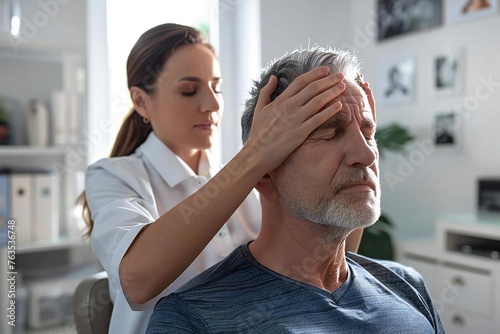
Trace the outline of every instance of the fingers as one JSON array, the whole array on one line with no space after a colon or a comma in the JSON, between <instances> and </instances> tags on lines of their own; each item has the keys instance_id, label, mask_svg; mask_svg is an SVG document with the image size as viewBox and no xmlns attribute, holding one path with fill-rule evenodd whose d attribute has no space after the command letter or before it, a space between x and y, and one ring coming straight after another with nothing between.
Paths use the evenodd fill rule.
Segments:
<instances>
[{"instance_id":1,"label":"fingers","mask_svg":"<svg viewBox=\"0 0 500 334\"><path fill-rule=\"evenodd\" d=\"M371 108L373 118L376 123L376 105L373 93L368 82L365 82L364 77L362 73L358 73L360 74L356 77L356 82L362 87L366 94L368 99L369 104Z\"/></svg>"},{"instance_id":2,"label":"fingers","mask_svg":"<svg viewBox=\"0 0 500 334\"><path fill-rule=\"evenodd\" d=\"M322 110L332 104L334 99L338 97L345 90L346 86L343 80L345 76L341 73L335 73L322 78L320 78L315 81L311 82L301 90L291 97L286 97L284 93L279 96L275 101L276 105L281 104L281 108L288 113L293 113L296 118L301 122L306 120L319 111ZM288 88L291 88L292 86L300 77L297 77ZM295 86L295 88L303 85L301 83ZM311 74L311 71L305 74Z\"/></svg>"},{"instance_id":3,"label":"fingers","mask_svg":"<svg viewBox=\"0 0 500 334\"><path fill-rule=\"evenodd\" d=\"M315 81L306 86L305 88L289 100L293 101L297 105L305 105L316 98L316 97L321 94L329 91L339 93L320 106L322 107L328 102L332 99L338 96L345 88L343 81L344 77L343 73L335 73L323 78ZM338 92L339 88L341 88L340 92Z\"/></svg>"},{"instance_id":4,"label":"fingers","mask_svg":"<svg viewBox=\"0 0 500 334\"><path fill-rule=\"evenodd\" d=\"M278 84L277 78L273 75L271 75L267 84L260 90L258 100L256 104L255 111L259 111L263 109L265 106L271 102L271 97L273 93L277 87L277 82Z\"/></svg>"},{"instance_id":5,"label":"fingers","mask_svg":"<svg viewBox=\"0 0 500 334\"><path fill-rule=\"evenodd\" d=\"M320 66L309 71L297 77L285 90L278 98L282 100L293 96L297 94L310 84L318 80L319 79L327 77L330 71L329 67L325 66Z\"/></svg>"},{"instance_id":6,"label":"fingers","mask_svg":"<svg viewBox=\"0 0 500 334\"><path fill-rule=\"evenodd\" d=\"M305 130L306 134L310 134L312 132L321 125L336 114L342 109L342 104L339 100L324 109L316 113L303 123Z\"/></svg>"},{"instance_id":7,"label":"fingers","mask_svg":"<svg viewBox=\"0 0 500 334\"><path fill-rule=\"evenodd\" d=\"M371 108L374 121L376 122L376 105L372 90L371 89L368 82L365 82L362 87L367 95L368 101L369 103Z\"/></svg>"},{"instance_id":8,"label":"fingers","mask_svg":"<svg viewBox=\"0 0 500 334\"><path fill-rule=\"evenodd\" d=\"M346 84L343 82L339 82L339 83L314 97L305 105L306 110L308 110L308 114L306 115L306 119L310 117L316 113L328 107L334 103L333 100L342 94L346 87Z\"/></svg>"}]
</instances>

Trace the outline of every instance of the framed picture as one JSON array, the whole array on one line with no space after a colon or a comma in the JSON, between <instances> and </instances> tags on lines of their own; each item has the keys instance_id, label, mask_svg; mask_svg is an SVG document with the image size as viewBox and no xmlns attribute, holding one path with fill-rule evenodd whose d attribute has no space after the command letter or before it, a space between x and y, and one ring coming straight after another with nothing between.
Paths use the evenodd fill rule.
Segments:
<instances>
[{"instance_id":1,"label":"framed picture","mask_svg":"<svg viewBox=\"0 0 500 334\"><path fill-rule=\"evenodd\" d=\"M464 79L463 80L464 70L464 54L463 50L451 50L441 52L435 55L433 59L433 87L436 96L444 96L457 95L461 93Z\"/></svg>"},{"instance_id":2,"label":"framed picture","mask_svg":"<svg viewBox=\"0 0 500 334\"><path fill-rule=\"evenodd\" d=\"M456 113L452 112L444 112L442 113L437 113L435 117L434 136L434 140L436 147L447 147L452 148L457 146L459 139L458 123L457 119L458 117Z\"/></svg>"},{"instance_id":3,"label":"framed picture","mask_svg":"<svg viewBox=\"0 0 500 334\"><path fill-rule=\"evenodd\" d=\"M472 20L496 15L498 11L498 0L447 0L447 14L446 14L448 22L458 22Z\"/></svg>"},{"instance_id":4,"label":"framed picture","mask_svg":"<svg viewBox=\"0 0 500 334\"><path fill-rule=\"evenodd\" d=\"M379 41L383 40L411 32L423 30L438 26L442 24L442 0L378 0L377 12L378 36Z\"/></svg>"},{"instance_id":5,"label":"framed picture","mask_svg":"<svg viewBox=\"0 0 500 334\"><path fill-rule=\"evenodd\" d=\"M415 62L413 58L409 57L386 59L382 58L378 67L378 85L380 94L381 94L377 101L379 101L383 104L387 105L408 104L414 100L414 86Z\"/></svg>"},{"instance_id":6,"label":"framed picture","mask_svg":"<svg viewBox=\"0 0 500 334\"><path fill-rule=\"evenodd\" d=\"M500 179L496 178L479 178L478 181L478 209L480 213L493 213L500 214Z\"/></svg>"}]
</instances>

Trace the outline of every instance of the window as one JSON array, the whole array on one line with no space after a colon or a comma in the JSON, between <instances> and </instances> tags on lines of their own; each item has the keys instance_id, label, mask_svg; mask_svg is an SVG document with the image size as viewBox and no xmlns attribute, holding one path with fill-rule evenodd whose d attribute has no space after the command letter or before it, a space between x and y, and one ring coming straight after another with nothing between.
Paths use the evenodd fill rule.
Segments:
<instances>
[{"instance_id":1,"label":"window","mask_svg":"<svg viewBox=\"0 0 500 334\"><path fill-rule=\"evenodd\" d=\"M171 22L196 27L209 36L209 28L213 19L214 5L218 2L211 0L185 0L181 1L167 0L143 0L139 1L107 0L107 35L109 82L109 120L112 125L109 137L110 142L108 152L110 150L123 119L131 109L132 105L127 85L126 61L131 49L142 33L151 28L160 24Z\"/></svg>"}]
</instances>

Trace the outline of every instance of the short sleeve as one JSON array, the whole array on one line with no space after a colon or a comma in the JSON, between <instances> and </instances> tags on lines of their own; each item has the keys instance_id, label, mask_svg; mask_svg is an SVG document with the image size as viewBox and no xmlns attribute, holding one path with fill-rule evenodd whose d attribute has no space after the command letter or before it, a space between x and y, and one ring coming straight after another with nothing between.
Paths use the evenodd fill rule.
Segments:
<instances>
[{"instance_id":1,"label":"short sleeve","mask_svg":"<svg viewBox=\"0 0 500 334\"><path fill-rule=\"evenodd\" d=\"M140 160L128 158L104 159L89 167L87 171L85 188L86 196L94 224L91 236L92 248L109 276L112 289L121 289L118 272L120 263L124 255L137 235L144 226L153 222L159 217L146 172ZM149 309L155 304L144 307Z\"/></svg>"}]
</instances>

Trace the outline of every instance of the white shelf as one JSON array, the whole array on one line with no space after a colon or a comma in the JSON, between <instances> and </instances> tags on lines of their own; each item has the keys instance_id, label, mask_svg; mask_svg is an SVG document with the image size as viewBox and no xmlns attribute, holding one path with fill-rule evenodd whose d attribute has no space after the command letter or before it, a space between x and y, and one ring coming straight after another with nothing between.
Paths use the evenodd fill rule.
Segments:
<instances>
[{"instance_id":1,"label":"white shelf","mask_svg":"<svg viewBox=\"0 0 500 334\"><path fill-rule=\"evenodd\" d=\"M38 241L23 243L18 243L17 252L19 254L56 250L75 247L85 246L89 244L80 238L66 238L62 237L55 240L48 240Z\"/></svg>"},{"instance_id":2,"label":"white shelf","mask_svg":"<svg viewBox=\"0 0 500 334\"><path fill-rule=\"evenodd\" d=\"M50 146L37 146L15 145L4 145L0 147L0 157L28 156L63 156L66 152L66 147Z\"/></svg>"},{"instance_id":3,"label":"white shelf","mask_svg":"<svg viewBox=\"0 0 500 334\"><path fill-rule=\"evenodd\" d=\"M67 57L84 57L86 51L72 48L62 48L58 46L52 46L46 43L38 45L32 44L31 43L27 46L21 45L18 50L9 45L7 45L0 40L0 59L2 58L6 59L13 58L20 60L39 62L61 62Z\"/></svg>"},{"instance_id":4,"label":"white shelf","mask_svg":"<svg viewBox=\"0 0 500 334\"><path fill-rule=\"evenodd\" d=\"M11 122L13 137L16 144L24 143L26 121L24 115L27 102L32 98L37 98L49 103L52 91L60 89L67 90L76 90L83 87L81 75L86 68L87 42L87 1L55 1L53 6L40 6L39 1L21 0L23 21L30 21L34 29L23 29L19 40L12 40L8 34L0 33L0 64L2 64L0 77L2 96L12 114ZM86 161L86 146L80 143L75 145L52 146L0 145L0 171L9 173L54 172L59 174L59 221L61 225L72 218L73 202L77 195L76 186L78 174L82 172ZM42 278L57 276L59 272L79 270L79 266L91 262L95 262L89 243L78 236L70 237L66 236L53 240L16 243L16 253L19 257L19 273L26 277L30 275ZM33 334L76 333L75 323L70 322L38 329L28 328L17 328L16 332ZM43 24L35 19L44 15L50 17L50 22ZM0 307L5 307L6 297L0 291ZM5 328L0 320L0 334L13 328ZM87 115L82 113L82 125L85 124ZM22 74L26 72L32 75L28 78ZM1 263L6 260L6 255L2 255ZM63 232L69 230L66 224ZM7 265L2 265L0 269L5 269ZM62 254L53 254L59 250ZM0 271L3 275L6 270ZM5 285L0 285L3 290Z\"/></svg>"},{"instance_id":5,"label":"white shelf","mask_svg":"<svg viewBox=\"0 0 500 334\"><path fill-rule=\"evenodd\" d=\"M70 148L53 146L34 146L12 145L7 145L3 146L0 146L0 158L1 162L0 169L2 169L22 172L24 171L29 172L39 170L48 170L53 171L65 165L65 160Z\"/></svg>"},{"instance_id":6,"label":"white shelf","mask_svg":"<svg viewBox=\"0 0 500 334\"><path fill-rule=\"evenodd\" d=\"M24 333L27 334L51 334L60 333L71 334L75 334L77 333L75 324L71 322L66 324L61 325L48 327L40 329L26 329Z\"/></svg>"}]
</instances>

